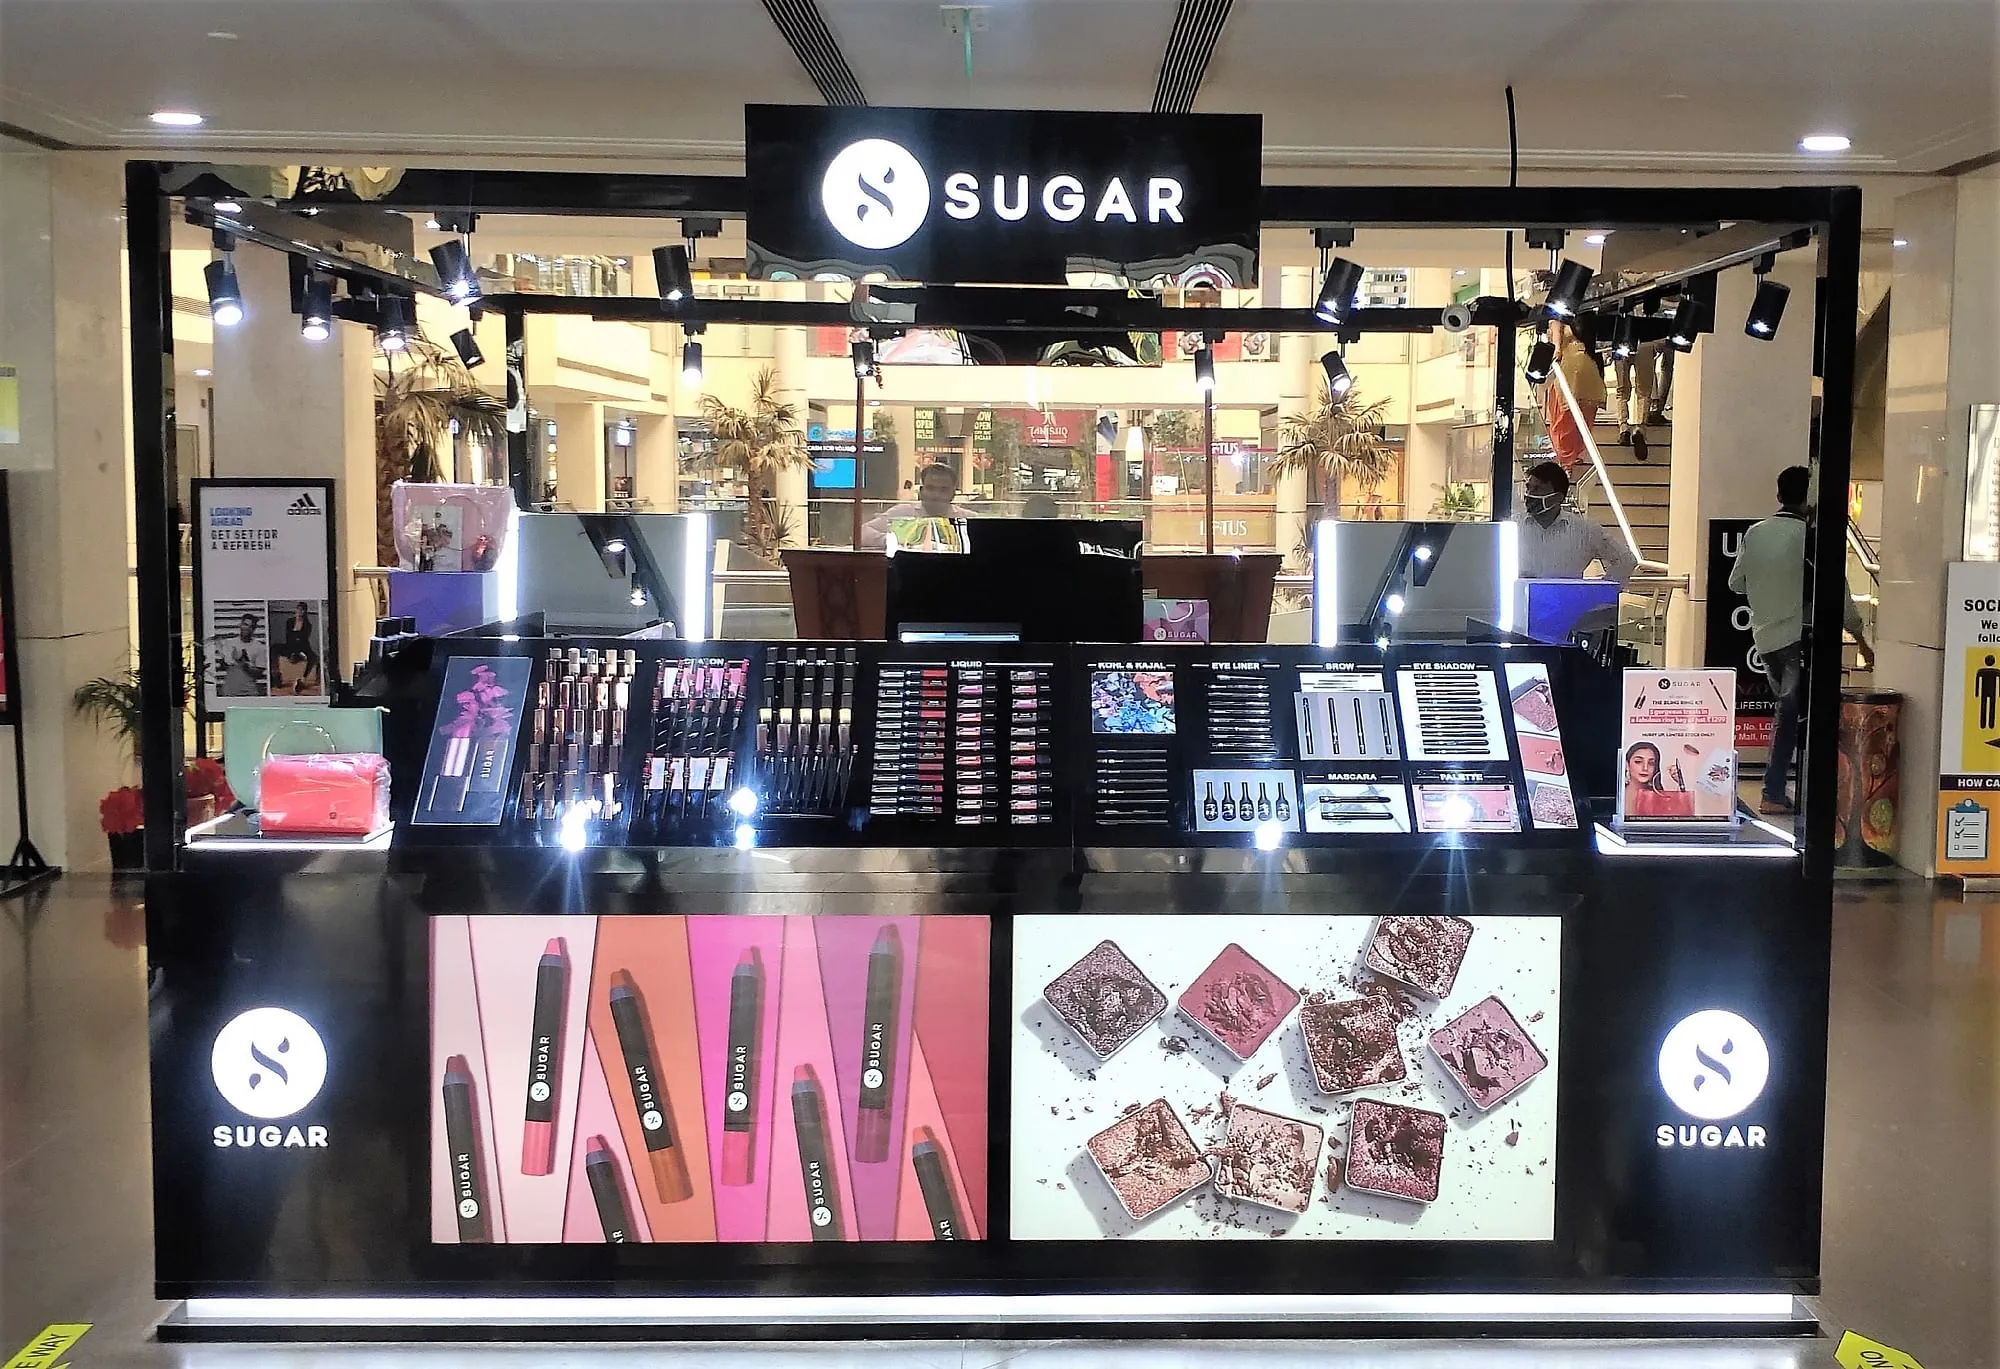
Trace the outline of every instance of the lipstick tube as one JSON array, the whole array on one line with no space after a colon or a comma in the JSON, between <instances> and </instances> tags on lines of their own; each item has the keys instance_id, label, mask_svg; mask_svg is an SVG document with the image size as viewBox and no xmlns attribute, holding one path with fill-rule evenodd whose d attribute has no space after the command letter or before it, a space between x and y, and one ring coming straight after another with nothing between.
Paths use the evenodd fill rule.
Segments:
<instances>
[{"instance_id":1,"label":"lipstick tube","mask_svg":"<svg viewBox=\"0 0 2000 1369\"><path fill-rule=\"evenodd\" d=\"M758 1050L762 1011L762 972L759 951L753 947L746 949L732 972L724 1075L725 1085L721 1182L727 1186L746 1186L752 1182L755 1164Z\"/></svg>"},{"instance_id":2,"label":"lipstick tube","mask_svg":"<svg viewBox=\"0 0 2000 1369\"><path fill-rule=\"evenodd\" d=\"M808 1217L813 1241L836 1241L844 1239L833 1167L828 1153L821 1088L811 1065L801 1064L795 1069L791 1098Z\"/></svg>"},{"instance_id":3,"label":"lipstick tube","mask_svg":"<svg viewBox=\"0 0 2000 1369\"><path fill-rule=\"evenodd\" d=\"M561 1038L568 972L566 948L562 937L549 938L538 964L529 1054L523 1137L522 1174L545 1175L553 1173L555 1146L555 1119L560 1081Z\"/></svg>"},{"instance_id":4,"label":"lipstick tube","mask_svg":"<svg viewBox=\"0 0 2000 1369\"><path fill-rule=\"evenodd\" d=\"M486 1208L485 1182L470 1068L463 1056L455 1055L448 1058L442 1086L451 1193L460 1243L487 1243L492 1239Z\"/></svg>"},{"instance_id":5,"label":"lipstick tube","mask_svg":"<svg viewBox=\"0 0 2000 1369\"><path fill-rule=\"evenodd\" d=\"M942 1152L929 1128L920 1126L914 1133L911 1159L935 1240L964 1240L963 1221L959 1212Z\"/></svg>"},{"instance_id":6,"label":"lipstick tube","mask_svg":"<svg viewBox=\"0 0 2000 1369\"><path fill-rule=\"evenodd\" d=\"M899 931L893 923L881 927L868 957L855 1148L855 1160L864 1163L880 1163L889 1159L891 1135L890 1116L894 1081L897 1016L900 997L902 960Z\"/></svg>"},{"instance_id":7,"label":"lipstick tube","mask_svg":"<svg viewBox=\"0 0 2000 1369\"><path fill-rule=\"evenodd\" d=\"M630 1218L616 1161L611 1152L609 1143L602 1135L590 1137L585 1163L586 1175L606 1243L628 1243L633 1239Z\"/></svg>"},{"instance_id":8,"label":"lipstick tube","mask_svg":"<svg viewBox=\"0 0 2000 1369\"><path fill-rule=\"evenodd\" d=\"M635 982L627 970L615 971L609 992L610 1008L654 1180L654 1188L661 1202L673 1204L692 1197L692 1186L683 1151L676 1139L670 1101L657 1071L649 1023Z\"/></svg>"}]
</instances>

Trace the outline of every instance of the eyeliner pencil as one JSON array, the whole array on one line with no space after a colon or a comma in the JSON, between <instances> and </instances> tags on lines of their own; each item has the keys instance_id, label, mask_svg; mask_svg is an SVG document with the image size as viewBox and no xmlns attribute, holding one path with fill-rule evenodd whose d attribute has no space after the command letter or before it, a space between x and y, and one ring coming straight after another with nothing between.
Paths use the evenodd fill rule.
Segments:
<instances>
[{"instance_id":1,"label":"eyeliner pencil","mask_svg":"<svg viewBox=\"0 0 2000 1369\"><path fill-rule=\"evenodd\" d=\"M671 1204L690 1199L693 1190L684 1155L674 1132L672 1110L663 1079L659 1078L649 1023L636 985L629 971L620 968L613 974L609 991L610 1008L654 1180L654 1187L661 1202Z\"/></svg>"},{"instance_id":2,"label":"eyeliner pencil","mask_svg":"<svg viewBox=\"0 0 2000 1369\"><path fill-rule=\"evenodd\" d=\"M929 1128L920 1126L914 1133L911 1159L935 1238L939 1241L964 1239L962 1219L957 1207L942 1152Z\"/></svg>"},{"instance_id":3,"label":"eyeliner pencil","mask_svg":"<svg viewBox=\"0 0 2000 1369\"><path fill-rule=\"evenodd\" d=\"M887 1162L890 1152L897 1018L901 988L901 953L899 932L895 924L887 924L877 933L868 958L855 1147L855 1160L865 1163Z\"/></svg>"},{"instance_id":4,"label":"eyeliner pencil","mask_svg":"<svg viewBox=\"0 0 2000 1369\"><path fill-rule=\"evenodd\" d=\"M455 1210L460 1243L486 1243L492 1239L486 1209L483 1167L470 1067L462 1055L452 1055L447 1061L442 1087L452 1202Z\"/></svg>"},{"instance_id":5,"label":"eyeliner pencil","mask_svg":"<svg viewBox=\"0 0 2000 1369\"><path fill-rule=\"evenodd\" d=\"M616 1161L611 1153L608 1141L600 1135L590 1137L585 1163L586 1174L606 1243L628 1243L633 1239L629 1214Z\"/></svg>"},{"instance_id":6,"label":"eyeliner pencil","mask_svg":"<svg viewBox=\"0 0 2000 1369\"><path fill-rule=\"evenodd\" d=\"M550 1175L554 1168L556 1098L560 1085L561 1038L569 966L563 937L549 938L538 964L529 1054L521 1173L528 1175Z\"/></svg>"},{"instance_id":7,"label":"eyeliner pencil","mask_svg":"<svg viewBox=\"0 0 2000 1369\"><path fill-rule=\"evenodd\" d=\"M829 1157L824 1118L822 1092L814 1070L810 1065L800 1064L795 1070L790 1094L811 1236L814 1241L838 1241L843 1239L833 1168Z\"/></svg>"}]
</instances>

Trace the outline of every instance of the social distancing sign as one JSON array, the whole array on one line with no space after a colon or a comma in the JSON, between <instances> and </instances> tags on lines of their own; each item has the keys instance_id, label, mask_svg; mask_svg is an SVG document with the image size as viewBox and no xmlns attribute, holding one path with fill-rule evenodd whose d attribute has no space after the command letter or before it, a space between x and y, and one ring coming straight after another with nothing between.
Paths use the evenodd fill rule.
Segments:
<instances>
[{"instance_id":1,"label":"social distancing sign","mask_svg":"<svg viewBox=\"0 0 2000 1369\"><path fill-rule=\"evenodd\" d=\"M91 1323L54 1323L47 1326L9 1359L0 1369L64 1369L67 1354L91 1328Z\"/></svg>"},{"instance_id":2,"label":"social distancing sign","mask_svg":"<svg viewBox=\"0 0 2000 1369\"><path fill-rule=\"evenodd\" d=\"M2000 875L2000 758L2000 563L1954 563L1948 568L1944 684L1940 723L1935 863L1938 874L1977 878Z\"/></svg>"}]
</instances>

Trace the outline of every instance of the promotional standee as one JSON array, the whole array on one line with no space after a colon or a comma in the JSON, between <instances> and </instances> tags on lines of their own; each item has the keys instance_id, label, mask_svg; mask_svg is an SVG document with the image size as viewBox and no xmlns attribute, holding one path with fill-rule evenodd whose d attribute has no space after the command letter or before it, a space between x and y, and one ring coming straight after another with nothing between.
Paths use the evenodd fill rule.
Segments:
<instances>
[{"instance_id":1,"label":"promotional standee","mask_svg":"<svg viewBox=\"0 0 2000 1369\"><path fill-rule=\"evenodd\" d=\"M1709 525L1705 564L1708 596L1706 603L1704 665L1733 670L1736 680L1736 745L1738 749L1769 748L1775 723L1776 699L1752 638L1748 597L1729 588L1729 579L1742 545L1743 535L1758 519L1711 519Z\"/></svg>"},{"instance_id":2,"label":"promotional standee","mask_svg":"<svg viewBox=\"0 0 2000 1369\"><path fill-rule=\"evenodd\" d=\"M328 702L338 645L335 569L334 481L307 479L195 479L193 485L195 635L200 717L213 721L230 708Z\"/></svg>"},{"instance_id":3,"label":"promotional standee","mask_svg":"<svg viewBox=\"0 0 2000 1369\"><path fill-rule=\"evenodd\" d=\"M1961 562L1947 567L1942 708L1940 714L1936 842L1935 861L1938 874L1980 878L2000 875L2000 843L1995 820L2000 811L2000 562Z\"/></svg>"},{"instance_id":4,"label":"promotional standee","mask_svg":"<svg viewBox=\"0 0 2000 1369\"><path fill-rule=\"evenodd\" d=\"M1696 826L1729 826L1738 819L1735 672L1729 669L1673 670L1634 668L1624 671L1617 812L1621 825Z\"/></svg>"}]
</instances>

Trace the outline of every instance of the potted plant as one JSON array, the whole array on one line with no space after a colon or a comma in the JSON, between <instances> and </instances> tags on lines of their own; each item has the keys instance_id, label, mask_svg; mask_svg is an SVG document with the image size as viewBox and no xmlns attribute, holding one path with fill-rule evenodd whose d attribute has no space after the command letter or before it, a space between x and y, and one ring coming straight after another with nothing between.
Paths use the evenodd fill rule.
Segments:
<instances>
[{"instance_id":1,"label":"potted plant","mask_svg":"<svg viewBox=\"0 0 2000 1369\"><path fill-rule=\"evenodd\" d=\"M141 753L142 715L139 672L129 665L120 674L95 678L78 687L71 696L74 711L124 742L131 765L138 767ZM142 789L136 785L122 785L108 792L100 802L100 824L109 842L113 871L138 870L144 867L144 806ZM184 771L188 825L206 822L236 803L220 761L198 756L187 761ZM184 682L184 697L192 697L193 681Z\"/></svg>"},{"instance_id":2,"label":"potted plant","mask_svg":"<svg viewBox=\"0 0 2000 1369\"><path fill-rule=\"evenodd\" d=\"M445 473L438 454L450 452L453 430L491 449L505 447L505 403L481 388L454 352L415 334L400 358L390 357L388 373L377 378L375 443L378 558L381 565L396 565L391 488L399 480L435 482Z\"/></svg>"},{"instance_id":3,"label":"potted plant","mask_svg":"<svg viewBox=\"0 0 2000 1369\"><path fill-rule=\"evenodd\" d=\"M703 393L700 408L713 442L703 463L734 475L744 483L746 494L742 541L745 550L767 564L777 565L781 548L793 539L797 528L777 501L776 481L781 471L808 466L810 458L795 406L778 398L775 367L764 367L755 375L748 409L733 407L712 393Z\"/></svg>"},{"instance_id":4,"label":"potted plant","mask_svg":"<svg viewBox=\"0 0 2000 1369\"><path fill-rule=\"evenodd\" d=\"M1332 396L1322 379L1306 413L1282 421L1281 446L1271 466L1278 475L1303 470L1320 483L1323 506L1328 517L1339 518L1342 482L1351 476L1366 489L1381 485L1395 469L1396 451L1382 436L1383 419L1388 403L1386 397L1364 405L1353 388L1339 396Z\"/></svg>"},{"instance_id":5,"label":"potted plant","mask_svg":"<svg viewBox=\"0 0 2000 1369\"><path fill-rule=\"evenodd\" d=\"M137 785L126 785L112 789L100 800L100 823L108 841L113 872L135 871L144 869L144 808L142 792Z\"/></svg>"}]
</instances>

